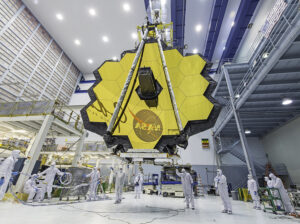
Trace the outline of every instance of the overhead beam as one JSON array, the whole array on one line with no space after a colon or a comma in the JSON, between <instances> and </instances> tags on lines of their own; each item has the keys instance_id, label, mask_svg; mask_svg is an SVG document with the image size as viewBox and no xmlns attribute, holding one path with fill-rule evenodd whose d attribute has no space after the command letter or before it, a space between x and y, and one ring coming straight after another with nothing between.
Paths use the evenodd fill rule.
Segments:
<instances>
[{"instance_id":1,"label":"overhead beam","mask_svg":"<svg viewBox=\"0 0 300 224\"><path fill-rule=\"evenodd\" d=\"M16 128L20 128L27 131L36 133L38 130L39 129L35 129L31 127L21 124L23 123L15 122L4 122L4 123L14 127Z\"/></svg>"},{"instance_id":2,"label":"overhead beam","mask_svg":"<svg viewBox=\"0 0 300 224\"><path fill-rule=\"evenodd\" d=\"M205 47L204 56L207 60L211 61L212 57L214 53L217 40L218 40L219 34L224 17L228 2L228 0L215 0L215 3L213 7L214 8L212 13L210 22L209 27L210 27L207 38Z\"/></svg>"},{"instance_id":3,"label":"overhead beam","mask_svg":"<svg viewBox=\"0 0 300 224\"><path fill-rule=\"evenodd\" d=\"M227 59L227 58L231 59L234 58L236 52L239 47L241 41L247 28L250 21L254 12L259 1L260 0L241 0L240 5L236 14L235 19L235 24L232 28L230 32L225 46L225 50L224 50L220 61L222 61L222 59Z\"/></svg>"},{"instance_id":4,"label":"overhead beam","mask_svg":"<svg viewBox=\"0 0 300 224\"><path fill-rule=\"evenodd\" d=\"M269 80L263 81L258 85L262 87L265 86L272 86L275 90L278 87L288 85L287 90L291 85L297 87L298 87L300 83L300 79L290 79L292 80L286 79L288 80ZM225 83L219 87L220 92L222 92L222 89L225 93L227 89L226 88ZM240 85L242 81L236 81L233 85L233 89L235 89Z\"/></svg>"},{"instance_id":5,"label":"overhead beam","mask_svg":"<svg viewBox=\"0 0 300 224\"><path fill-rule=\"evenodd\" d=\"M0 117L0 122L4 122L8 121L6 122L17 121L30 121L37 120L35 121L40 120L44 120L46 116L40 115L38 116L24 116L8 117Z\"/></svg>"},{"instance_id":6,"label":"overhead beam","mask_svg":"<svg viewBox=\"0 0 300 224\"><path fill-rule=\"evenodd\" d=\"M186 0L172 0L171 3L171 20L173 23L173 46L177 48L181 53L183 53L184 45L185 24L186 6Z\"/></svg>"}]
</instances>

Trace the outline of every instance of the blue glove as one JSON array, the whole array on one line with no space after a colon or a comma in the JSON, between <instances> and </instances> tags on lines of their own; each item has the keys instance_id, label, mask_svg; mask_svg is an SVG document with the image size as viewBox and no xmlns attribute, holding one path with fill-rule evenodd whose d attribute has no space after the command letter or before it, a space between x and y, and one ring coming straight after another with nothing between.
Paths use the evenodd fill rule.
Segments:
<instances>
[{"instance_id":1,"label":"blue glove","mask_svg":"<svg viewBox=\"0 0 300 224\"><path fill-rule=\"evenodd\" d=\"M10 182L13 182L14 178L12 176L10 179Z\"/></svg>"},{"instance_id":2,"label":"blue glove","mask_svg":"<svg viewBox=\"0 0 300 224\"><path fill-rule=\"evenodd\" d=\"M4 178L1 178L0 181L0 186L2 186L4 182Z\"/></svg>"},{"instance_id":3,"label":"blue glove","mask_svg":"<svg viewBox=\"0 0 300 224\"><path fill-rule=\"evenodd\" d=\"M19 173L20 172L16 171L11 173L13 174L11 175L15 176L19 174Z\"/></svg>"},{"instance_id":4,"label":"blue glove","mask_svg":"<svg viewBox=\"0 0 300 224\"><path fill-rule=\"evenodd\" d=\"M100 181L97 181L97 185L100 184Z\"/></svg>"},{"instance_id":5,"label":"blue glove","mask_svg":"<svg viewBox=\"0 0 300 224\"><path fill-rule=\"evenodd\" d=\"M257 195L257 193L258 192L254 191L254 195Z\"/></svg>"},{"instance_id":6,"label":"blue glove","mask_svg":"<svg viewBox=\"0 0 300 224\"><path fill-rule=\"evenodd\" d=\"M83 174L82 177L86 178L88 176L85 174Z\"/></svg>"}]
</instances>

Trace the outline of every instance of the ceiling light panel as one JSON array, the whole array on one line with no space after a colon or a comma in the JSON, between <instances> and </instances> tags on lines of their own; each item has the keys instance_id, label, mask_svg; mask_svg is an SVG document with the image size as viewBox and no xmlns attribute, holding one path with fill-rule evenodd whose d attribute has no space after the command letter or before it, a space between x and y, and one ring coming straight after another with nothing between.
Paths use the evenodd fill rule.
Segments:
<instances>
[{"instance_id":1,"label":"ceiling light panel","mask_svg":"<svg viewBox=\"0 0 300 224\"><path fill-rule=\"evenodd\" d=\"M107 36L103 36L102 39L103 42L109 42L109 38Z\"/></svg>"},{"instance_id":2,"label":"ceiling light panel","mask_svg":"<svg viewBox=\"0 0 300 224\"><path fill-rule=\"evenodd\" d=\"M89 11L88 11L91 16L96 16L96 10L94 8L90 8Z\"/></svg>"},{"instance_id":3,"label":"ceiling light panel","mask_svg":"<svg viewBox=\"0 0 300 224\"><path fill-rule=\"evenodd\" d=\"M131 9L130 5L128 3L124 3L123 5L123 9L125 12L129 12Z\"/></svg>"},{"instance_id":4,"label":"ceiling light panel","mask_svg":"<svg viewBox=\"0 0 300 224\"><path fill-rule=\"evenodd\" d=\"M245 134L251 134L251 130L247 129L245 130Z\"/></svg>"},{"instance_id":5,"label":"ceiling light panel","mask_svg":"<svg viewBox=\"0 0 300 224\"><path fill-rule=\"evenodd\" d=\"M138 37L137 33L133 32L131 35L132 39L136 40Z\"/></svg>"},{"instance_id":6,"label":"ceiling light panel","mask_svg":"<svg viewBox=\"0 0 300 224\"><path fill-rule=\"evenodd\" d=\"M61 21L64 19L63 15L61 13L57 13L56 16L57 19Z\"/></svg>"},{"instance_id":7,"label":"ceiling light panel","mask_svg":"<svg viewBox=\"0 0 300 224\"><path fill-rule=\"evenodd\" d=\"M74 41L75 45L79 46L80 44L81 46L81 41L79 39L75 39Z\"/></svg>"},{"instance_id":8,"label":"ceiling light panel","mask_svg":"<svg viewBox=\"0 0 300 224\"><path fill-rule=\"evenodd\" d=\"M202 26L203 25L199 24L195 26L195 30L196 32L200 32L202 30Z\"/></svg>"},{"instance_id":9,"label":"ceiling light panel","mask_svg":"<svg viewBox=\"0 0 300 224\"><path fill-rule=\"evenodd\" d=\"M284 98L282 101L282 105L289 105L293 103L293 100L289 98Z\"/></svg>"}]
</instances>

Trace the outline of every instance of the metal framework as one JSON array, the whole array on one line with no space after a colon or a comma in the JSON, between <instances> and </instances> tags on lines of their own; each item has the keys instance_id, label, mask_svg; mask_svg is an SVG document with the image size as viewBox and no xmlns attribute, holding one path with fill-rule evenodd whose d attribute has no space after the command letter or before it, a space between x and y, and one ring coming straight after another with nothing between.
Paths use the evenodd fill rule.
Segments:
<instances>
[{"instance_id":1,"label":"metal framework","mask_svg":"<svg viewBox=\"0 0 300 224\"><path fill-rule=\"evenodd\" d=\"M236 124L240 138L240 140L244 154L245 159L247 166L249 174L251 174L256 180L256 174L255 170L253 166L252 160L249 159L248 149L248 145L247 140L245 136L244 129L240 118L239 113L236 109L234 103L234 95L230 79L227 69L223 66L222 69L222 73L223 71L226 81L230 98L230 102L232 106L233 113L235 118Z\"/></svg>"},{"instance_id":2,"label":"metal framework","mask_svg":"<svg viewBox=\"0 0 300 224\"><path fill-rule=\"evenodd\" d=\"M214 128L214 136L218 136L221 132L226 133L232 129L227 127L227 125L234 115L234 109L239 110L240 113L247 114L241 116L241 121L247 121L248 115L260 112L256 117L269 117L265 113L270 112L274 112L271 116L276 118L276 112L284 112L288 119L300 112L299 103L296 98L292 106L284 108L280 107L283 96L288 95L299 96L299 69L300 53L299 55L300 39L300 13L299 9L300 5L299 1L291 0L276 23L268 36L264 36L260 32L258 36L261 43L254 43L256 47L256 52L251 47L251 56L246 66L246 72L236 69L240 65L229 63L223 65L228 69L231 80L234 80L232 84L233 90L233 104L228 100L219 117ZM223 70L219 72L218 88L214 94L218 97L228 97L226 84L223 80L224 75ZM265 134L267 130L272 130L267 126L271 124L266 125L264 130L258 130L263 124L260 120L260 124L255 126L255 131L258 136ZM241 64L245 68L245 64ZM274 124L274 128L278 124Z\"/></svg>"},{"instance_id":3,"label":"metal framework","mask_svg":"<svg viewBox=\"0 0 300 224\"><path fill-rule=\"evenodd\" d=\"M4 0L0 2L0 93L0 101L5 102L40 100L57 100L63 104L67 105L76 87L76 84L81 73L57 44L26 7L21 0Z\"/></svg>"}]
</instances>

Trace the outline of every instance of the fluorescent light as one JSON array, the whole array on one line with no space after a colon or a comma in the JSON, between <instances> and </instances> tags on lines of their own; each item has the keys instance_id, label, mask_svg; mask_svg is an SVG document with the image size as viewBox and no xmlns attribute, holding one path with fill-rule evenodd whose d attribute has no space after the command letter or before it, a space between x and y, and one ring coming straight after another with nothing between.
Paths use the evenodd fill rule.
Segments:
<instances>
[{"instance_id":1,"label":"fluorescent light","mask_svg":"<svg viewBox=\"0 0 300 224\"><path fill-rule=\"evenodd\" d=\"M32 1L35 3L33 4L38 4L40 2L37 0Z\"/></svg>"},{"instance_id":2,"label":"fluorescent light","mask_svg":"<svg viewBox=\"0 0 300 224\"><path fill-rule=\"evenodd\" d=\"M128 3L124 3L123 5L123 9L125 12L129 12L131 8L129 4Z\"/></svg>"},{"instance_id":3,"label":"fluorescent light","mask_svg":"<svg viewBox=\"0 0 300 224\"><path fill-rule=\"evenodd\" d=\"M135 41L138 37L137 32L136 34L135 32L131 34L131 36Z\"/></svg>"},{"instance_id":4,"label":"fluorescent light","mask_svg":"<svg viewBox=\"0 0 300 224\"><path fill-rule=\"evenodd\" d=\"M107 36L103 36L102 38L103 42L109 42L109 38Z\"/></svg>"},{"instance_id":5,"label":"fluorescent light","mask_svg":"<svg viewBox=\"0 0 300 224\"><path fill-rule=\"evenodd\" d=\"M113 57L112 58L113 61L117 61L117 57L115 56Z\"/></svg>"},{"instance_id":6,"label":"fluorescent light","mask_svg":"<svg viewBox=\"0 0 300 224\"><path fill-rule=\"evenodd\" d=\"M282 101L282 105L289 105L293 103L293 102L294 101L289 98L284 98Z\"/></svg>"},{"instance_id":7,"label":"fluorescent light","mask_svg":"<svg viewBox=\"0 0 300 224\"><path fill-rule=\"evenodd\" d=\"M235 97L235 98L239 98L240 96L240 94L236 94Z\"/></svg>"},{"instance_id":8,"label":"fluorescent light","mask_svg":"<svg viewBox=\"0 0 300 224\"><path fill-rule=\"evenodd\" d=\"M61 21L64 19L63 15L59 13L57 13L56 16L57 19Z\"/></svg>"},{"instance_id":9,"label":"fluorescent light","mask_svg":"<svg viewBox=\"0 0 300 224\"><path fill-rule=\"evenodd\" d=\"M88 63L91 64L93 64L93 60L92 59L88 59Z\"/></svg>"},{"instance_id":10,"label":"fluorescent light","mask_svg":"<svg viewBox=\"0 0 300 224\"><path fill-rule=\"evenodd\" d=\"M203 25L199 24L195 26L195 30L196 32L200 32L202 30L202 26Z\"/></svg>"},{"instance_id":11,"label":"fluorescent light","mask_svg":"<svg viewBox=\"0 0 300 224\"><path fill-rule=\"evenodd\" d=\"M231 25L232 28L235 24L234 20Z\"/></svg>"},{"instance_id":12,"label":"fluorescent light","mask_svg":"<svg viewBox=\"0 0 300 224\"><path fill-rule=\"evenodd\" d=\"M223 51L227 48L224 46L223 49Z\"/></svg>"},{"instance_id":13,"label":"fluorescent light","mask_svg":"<svg viewBox=\"0 0 300 224\"><path fill-rule=\"evenodd\" d=\"M245 134L251 134L251 130L247 129L245 130Z\"/></svg>"},{"instance_id":14,"label":"fluorescent light","mask_svg":"<svg viewBox=\"0 0 300 224\"><path fill-rule=\"evenodd\" d=\"M230 15L228 16L231 18L233 18L235 15L235 11L231 11Z\"/></svg>"},{"instance_id":15,"label":"fluorescent light","mask_svg":"<svg viewBox=\"0 0 300 224\"><path fill-rule=\"evenodd\" d=\"M96 14L96 10L94 8L90 8L89 11L88 11L91 16L95 16Z\"/></svg>"},{"instance_id":16,"label":"fluorescent light","mask_svg":"<svg viewBox=\"0 0 300 224\"><path fill-rule=\"evenodd\" d=\"M25 130L14 130L11 132L18 133L27 133L27 131Z\"/></svg>"},{"instance_id":17,"label":"fluorescent light","mask_svg":"<svg viewBox=\"0 0 300 224\"><path fill-rule=\"evenodd\" d=\"M167 0L161 0L161 4L162 6L166 5Z\"/></svg>"},{"instance_id":18,"label":"fluorescent light","mask_svg":"<svg viewBox=\"0 0 300 224\"><path fill-rule=\"evenodd\" d=\"M81 46L81 43L79 39L75 39L74 42L75 44L79 46L80 44Z\"/></svg>"},{"instance_id":19,"label":"fluorescent light","mask_svg":"<svg viewBox=\"0 0 300 224\"><path fill-rule=\"evenodd\" d=\"M198 49L196 47L194 50L193 48L193 53L196 54L198 53Z\"/></svg>"},{"instance_id":20,"label":"fluorescent light","mask_svg":"<svg viewBox=\"0 0 300 224\"><path fill-rule=\"evenodd\" d=\"M268 54L267 52L263 54L262 57L263 58L265 59L268 58L269 54L269 52Z\"/></svg>"}]
</instances>

